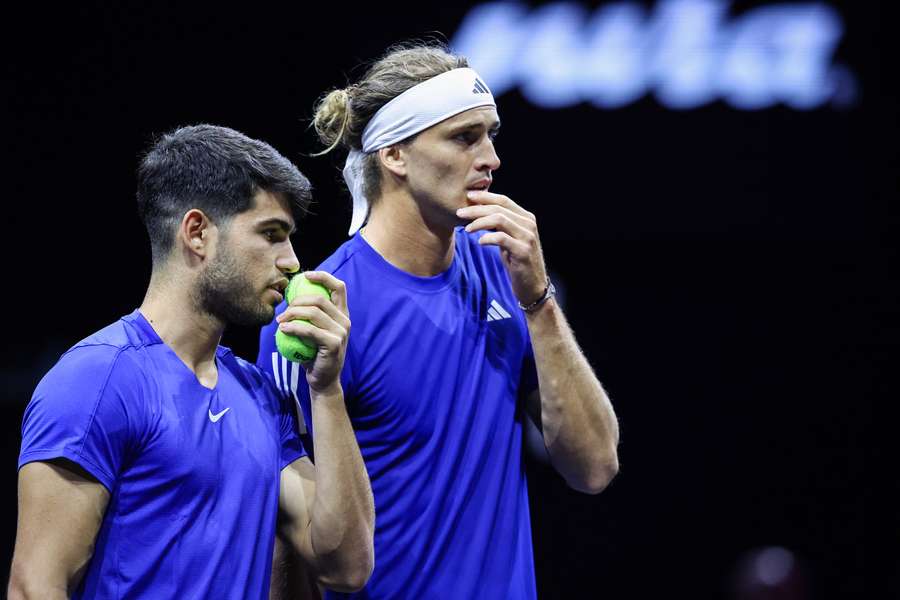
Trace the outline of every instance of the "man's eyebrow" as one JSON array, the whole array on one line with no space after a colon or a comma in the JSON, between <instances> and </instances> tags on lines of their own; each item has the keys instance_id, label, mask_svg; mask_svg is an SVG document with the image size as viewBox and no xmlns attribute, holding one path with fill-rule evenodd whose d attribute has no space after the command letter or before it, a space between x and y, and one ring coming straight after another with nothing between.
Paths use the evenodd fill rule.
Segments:
<instances>
[{"instance_id":1,"label":"man's eyebrow","mask_svg":"<svg viewBox=\"0 0 900 600\"><path fill-rule=\"evenodd\" d=\"M276 226L291 235L296 232L296 226L286 220L275 217L261 221L258 225L260 229L272 226Z\"/></svg>"},{"instance_id":2,"label":"man's eyebrow","mask_svg":"<svg viewBox=\"0 0 900 600\"><path fill-rule=\"evenodd\" d=\"M480 129L484 127L484 122L479 120L465 123L453 127L452 132L459 132L471 129ZM501 124L499 120L492 123L488 128L489 131L497 131L500 127Z\"/></svg>"}]
</instances>

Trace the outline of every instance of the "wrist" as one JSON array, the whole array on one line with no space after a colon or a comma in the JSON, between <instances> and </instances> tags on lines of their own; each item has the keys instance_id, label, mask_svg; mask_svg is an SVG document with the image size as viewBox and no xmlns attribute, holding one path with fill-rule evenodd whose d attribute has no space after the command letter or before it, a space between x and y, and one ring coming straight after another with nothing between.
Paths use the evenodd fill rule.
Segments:
<instances>
[{"instance_id":1,"label":"wrist","mask_svg":"<svg viewBox=\"0 0 900 600\"><path fill-rule=\"evenodd\" d=\"M310 385L310 398L312 402L330 399L330 398L343 397L343 392L341 384L339 380L334 381L321 387Z\"/></svg>"},{"instance_id":2,"label":"wrist","mask_svg":"<svg viewBox=\"0 0 900 600\"><path fill-rule=\"evenodd\" d=\"M553 297L556 295L556 289L548 276L546 286L542 294L534 301L528 304L523 304L520 300L518 304L521 310L522 310L526 313L533 313Z\"/></svg>"}]
</instances>

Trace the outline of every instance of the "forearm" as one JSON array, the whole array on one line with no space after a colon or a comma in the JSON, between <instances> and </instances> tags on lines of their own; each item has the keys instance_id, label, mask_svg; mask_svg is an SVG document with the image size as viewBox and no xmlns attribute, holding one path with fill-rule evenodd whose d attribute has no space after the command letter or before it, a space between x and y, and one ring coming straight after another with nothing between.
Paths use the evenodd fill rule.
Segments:
<instances>
[{"instance_id":1,"label":"forearm","mask_svg":"<svg viewBox=\"0 0 900 600\"><path fill-rule=\"evenodd\" d=\"M535 311L526 315L534 352L540 392L540 418L544 441L553 465L573 488L589 493L601 492L617 472L618 423L610 401L580 348L559 306L551 299Z\"/></svg>"},{"instance_id":2,"label":"forearm","mask_svg":"<svg viewBox=\"0 0 900 600\"><path fill-rule=\"evenodd\" d=\"M269 600L321 600L321 595L312 580L307 566L302 560L298 553L293 550L290 545L282 541L280 537L276 535L272 564Z\"/></svg>"},{"instance_id":3,"label":"forearm","mask_svg":"<svg viewBox=\"0 0 900 600\"><path fill-rule=\"evenodd\" d=\"M315 436L316 478L316 494L310 510L310 529L311 543L317 559L317 572L322 583L334 587L337 581L349 582L350 587L362 587L370 574L374 563L373 539L374 525L374 504L369 480L347 412L341 387L337 384L324 393L311 392L312 417Z\"/></svg>"},{"instance_id":4,"label":"forearm","mask_svg":"<svg viewBox=\"0 0 900 600\"><path fill-rule=\"evenodd\" d=\"M64 574L46 571L40 572L29 572L21 562L14 559L10 572L10 576L7 593L7 597L11 600L66 600L69 596L67 590L68 586Z\"/></svg>"},{"instance_id":5,"label":"forearm","mask_svg":"<svg viewBox=\"0 0 900 600\"><path fill-rule=\"evenodd\" d=\"M66 552L49 555L38 550L30 552L23 548L17 548L9 572L9 584L6 596L11 600L29 600L33 599L66 600L69 596L69 591L75 589L81 580L84 568L65 568Z\"/></svg>"}]
</instances>

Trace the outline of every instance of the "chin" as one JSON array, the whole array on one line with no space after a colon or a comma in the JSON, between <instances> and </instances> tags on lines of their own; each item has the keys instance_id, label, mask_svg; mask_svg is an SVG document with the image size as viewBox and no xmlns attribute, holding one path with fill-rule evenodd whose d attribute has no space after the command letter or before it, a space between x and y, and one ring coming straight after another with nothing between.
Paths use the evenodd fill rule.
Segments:
<instances>
[{"instance_id":1,"label":"chin","mask_svg":"<svg viewBox=\"0 0 900 600\"><path fill-rule=\"evenodd\" d=\"M275 316L275 305L264 304L260 312L260 317L264 320L262 324L263 325L267 324L273 320Z\"/></svg>"},{"instance_id":2,"label":"chin","mask_svg":"<svg viewBox=\"0 0 900 600\"><path fill-rule=\"evenodd\" d=\"M253 310L246 309L239 311L232 315L231 323L243 327L261 327L269 324L273 319L275 315L275 307L266 303L262 303Z\"/></svg>"}]
</instances>

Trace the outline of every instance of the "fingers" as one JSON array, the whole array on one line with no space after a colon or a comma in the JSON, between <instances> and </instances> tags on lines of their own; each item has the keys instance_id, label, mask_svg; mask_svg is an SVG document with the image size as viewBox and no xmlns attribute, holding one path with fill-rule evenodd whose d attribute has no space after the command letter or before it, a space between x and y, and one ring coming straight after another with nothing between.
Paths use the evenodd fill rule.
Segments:
<instances>
[{"instance_id":1,"label":"fingers","mask_svg":"<svg viewBox=\"0 0 900 600\"><path fill-rule=\"evenodd\" d=\"M349 335L350 323L349 319L335 307L331 305L332 314L327 313L322 307L314 305L292 305L283 313L277 317L279 330L286 334L295 336L313 342L318 346L339 355L342 346L346 343ZM311 301L324 303L330 305L329 301L317 296L304 296Z\"/></svg>"},{"instance_id":2,"label":"fingers","mask_svg":"<svg viewBox=\"0 0 900 600\"><path fill-rule=\"evenodd\" d=\"M467 199L475 205L493 205L502 207L508 209L514 213L524 217L533 219L534 215L517 204L506 196L485 191L473 191L467 192Z\"/></svg>"},{"instance_id":3,"label":"fingers","mask_svg":"<svg viewBox=\"0 0 900 600\"><path fill-rule=\"evenodd\" d=\"M332 322L349 331L350 320L345 307L343 311L331 301L323 296L305 294L296 296L291 304L280 314L275 318L279 323L299 319L314 320L320 322L327 328L327 323Z\"/></svg>"},{"instance_id":4,"label":"fingers","mask_svg":"<svg viewBox=\"0 0 900 600\"><path fill-rule=\"evenodd\" d=\"M484 234L477 242L481 245L496 245L512 254L512 255L521 259L529 256L531 249L529 245L517 239L502 231L495 231Z\"/></svg>"},{"instance_id":5,"label":"fingers","mask_svg":"<svg viewBox=\"0 0 900 600\"><path fill-rule=\"evenodd\" d=\"M474 210L461 209L456 213L461 217L474 219L464 227L468 233L484 230L494 230L503 231L519 239L526 241L534 235L535 225L522 217L514 214L505 209L498 207L470 207Z\"/></svg>"},{"instance_id":6,"label":"fingers","mask_svg":"<svg viewBox=\"0 0 900 600\"><path fill-rule=\"evenodd\" d=\"M504 196L500 196L495 194L490 195L503 199L503 201L475 204L460 208L455 212L459 218L474 219L493 214L502 214L507 216L509 220L529 229L536 231L537 227L535 215L523 209Z\"/></svg>"},{"instance_id":7,"label":"fingers","mask_svg":"<svg viewBox=\"0 0 900 600\"><path fill-rule=\"evenodd\" d=\"M331 292L331 302L347 315L347 296L345 283L331 274L323 271L307 271L302 274L310 281L321 284Z\"/></svg>"},{"instance_id":8,"label":"fingers","mask_svg":"<svg viewBox=\"0 0 900 600\"><path fill-rule=\"evenodd\" d=\"M465 228L467 232L472 232L485 230L504 233L506 236L485 235L479 241L482 245L487 244L499 245L516 256L522 258L539 250L539 245L536 220L530 212L527 216L520 215L498 205L481 205L462 208L457 211L458 217L474 219Z\"/></svg>"},{"instance_id":9,"label":"fingers","mask_svg":"<svg viewBox=\"0 0 900 600\"><path fill-rule=\"evenodd\" d=\"M320 349L324 349L330 354L335 356L340 355L346 337L334 332L300 320L284 322L279 324L279 328L283 333L300 338L305 341L312 342Z\"/></svg>"},{"instance_id":10,"label":"fingers","mask_svg":"<svg viewBox=\"0 0 900 600\"><path fill-rule=\"evenodd\" d=\"M328 273L320 271L308 271L303 274L310 281L323 285L331 294L330 300L321 295L313 294L304 294L296 296L288 307L276 317L280 330L287 334L309 339L320 345L330 346L335 343L339 345L347 340L351 324L348 314L345 283Z\"/></svg>"},{"instance_id":11,"label":"fingers","mask_svg":"<svg viewBox=\"0 0 900 600\"><path fill-rule=\"evenodd\" d=\"M470 205L457 210L458 217L472 221L465 226L466 232L485 231L478 239L478 243L483 246L494 245L500 248L501 256L509 274L514 292L518 298L534 298L540 291L546 280L546 274L535 215L527 211L505 196L482 191L472 191L467 194Z\"/></svg>"},{"instance_id":12,"label":"fingers","mask_svg":"<svg viewBox=\"0 0 900 600\"><path fill-rule=\"evenodd\" d=\"M331 306L331 313L318 306L312 305L292 305L276 318L279 324L285 324L300 320L304 320L319 328L338 334L344 334L349 332L350 322L348 318L337 310L336 307ZM311 301L316 297L310 296Z\"/></svg>"},{"instance_id":13,"label":"fingers","mask_svg":"<svg viewBox=\"0 0 900 600\"><path fill-rule=\"evenodd\" d=\"M319 296L305 296L296 298L294 302L301 302L305 299L320 305L291 305L281 314L277 316L278 327L283 333L313 341L318 345L336 351L348 341L351 323L348 317L327 300Z\"/></svg>"}]
</instances>

